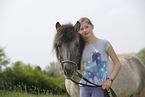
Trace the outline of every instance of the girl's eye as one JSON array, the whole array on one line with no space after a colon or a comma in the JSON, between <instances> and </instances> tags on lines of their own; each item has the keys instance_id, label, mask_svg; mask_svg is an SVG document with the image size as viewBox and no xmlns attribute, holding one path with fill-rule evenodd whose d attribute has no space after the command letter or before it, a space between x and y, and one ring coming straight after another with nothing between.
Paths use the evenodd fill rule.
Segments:
<instances>
[{"instance_id":1,"label":"girl's eye","mask_svg":"<svg viewBox=\"0 0 145 97\"><path fill-rule=\"evenodd\" d=\"M83 30L83 28L79 29L82 30Z\"/></svg>"},{"instance_id":2,"label":"girl's eye","mask_svg":"<svg viewBox=\"0 0 145 97\"><path fill-rule=\"evenodd\" d=\"M87 28L88 28L88 26L84 27Z\"/></svg>"}]
</instances>

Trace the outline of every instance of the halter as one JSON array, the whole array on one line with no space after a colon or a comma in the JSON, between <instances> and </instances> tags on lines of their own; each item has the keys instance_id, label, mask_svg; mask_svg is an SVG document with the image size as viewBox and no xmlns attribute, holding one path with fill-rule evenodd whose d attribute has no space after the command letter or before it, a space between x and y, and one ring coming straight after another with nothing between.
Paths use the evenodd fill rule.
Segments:
<instances>
[{"instance_id":1,"label":"halter","mask_svg":"<svg viewBox=\"0 0 145 97\"><path fill-rule=\"evenodd\" d=\"M64 66L62 65L65 63L73 63L71 64L75 65L75 72L77 72L78 67L76 63L75 62L70 60L66 60L62 61L62 57L61 57L59 52L59 48L58 48L59 60L62 66L62 70Z\"/></svg>"},{"instance_id":2,"label":"halter","mask_svg":"<svg viewBox=\"0 0 145 97\"><path fill-rule=\"evenodd\" d=\"M97 85L91 82L80 73L78 72L78 68L77 63L73 62L75 61L67 60L62 60L62 57L60 55L59 48L58 46L58 50L59 60L62 66L62 70L64 66L62 65L65 63L73 63L71 64L75 65L75 71L79 76L79 77L83 79L89 83L93 85L94 88L94 86L97 87L95 86L100 87L101 87L101 85ZM78 84L85 86L88 86L93 87L90 85L89 85L77 82L71 78L66 78L69 79L75 83Z\"/></svg>"},{"instance_id":3,"label":"halter","mask_svg":"<svg viewBox=\"0 0 145 97\"><path fill-rule=\"evenodd\" d=\"M79 84L83 86L89 86L89 87L102 87L102 85L98 85L93 83L86 78L81 73L78 72L78 66L77 66L77 63L74 62L74 61L71 61L71 60L64 60L64 61L62 61L62 57L60 56L59 47L58 47L59 60L62 66L62 69L63 69L63 65L64 63L72 63L73 65L75 65L75 71L79 75L80 78L86 81L86 82L88 82L89 84L92 84L92 85L87 85L87 84L80 83L76 81L71 78L67 78L67 79L70 79L73 82L77 84ZM110 87L110 90L113 97L117 97L117 95L115 93L112 88ZM105 92L108 91L105 89ZM93 85L93 86L92 85Z\"/></svg>"}]
</instances>

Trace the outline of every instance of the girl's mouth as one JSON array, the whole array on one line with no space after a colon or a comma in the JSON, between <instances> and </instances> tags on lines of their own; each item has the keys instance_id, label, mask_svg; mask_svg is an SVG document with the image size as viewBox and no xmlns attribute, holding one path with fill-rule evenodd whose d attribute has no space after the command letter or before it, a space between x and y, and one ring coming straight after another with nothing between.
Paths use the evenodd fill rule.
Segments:
<instances>
[{"instance_id":1,"label":"girl's mouth","mask_svg":"<svg viewBox=\"0 0 145 97\"><path fill-rule=\"evenodd\" d=\"M89 34L87 33L84 34L85 36Z\"/></svg>"}]
</instances>

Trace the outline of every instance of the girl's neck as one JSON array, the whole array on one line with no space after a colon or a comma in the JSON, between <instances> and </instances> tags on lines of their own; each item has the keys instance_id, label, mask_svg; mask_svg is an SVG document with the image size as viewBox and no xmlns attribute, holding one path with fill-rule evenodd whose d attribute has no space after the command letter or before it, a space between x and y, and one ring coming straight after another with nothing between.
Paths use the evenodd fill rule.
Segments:
<instances>
[{"instance_id":1,"label":"girl's neck","mask_svg":"<svg viewBox=\"0 0 145 97\"><path fill-rule=\"evenodd\" d=\"M86 43L87 46L91 46L97 43L99 39L100 38L98 38L93 34L92 36L87 39L85 40L87 40Z\"/></svg>"}]
</instances>

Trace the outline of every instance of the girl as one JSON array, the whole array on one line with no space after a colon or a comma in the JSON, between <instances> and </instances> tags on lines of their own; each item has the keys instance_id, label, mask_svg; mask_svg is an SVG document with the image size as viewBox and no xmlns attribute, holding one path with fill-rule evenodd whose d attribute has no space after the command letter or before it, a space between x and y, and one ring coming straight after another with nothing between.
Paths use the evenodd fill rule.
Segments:
<instances>
[{"instance_id":1,"label":"girl","mask_svg":"<svg viewBox=\"0 0 145 97\"><path fill-rule=\"evenodd\" d=\"M104 97L104 89L107 89L107 91L110 87L112 82L119 71L121 63L120 62L113 48L110 43L106 40L97 38L94 34L93 31L94 26L90 20L88 18L84 17L80 19L79 18L79 23L80 21L81 25L79 33L83 36L86 41L86 44L83 53L82 57L82 61L81 68L83 76L87 78L90 81L98 85L102 85L102 87L97 87L81 86L80 84L80 97ZM110 56L112 60L115 65L111 74L109 76L108 64L108 60L109 56ZM84 84L91 85L84 80L82 78L80 82Z\"/></svg>"}]
</instances>

